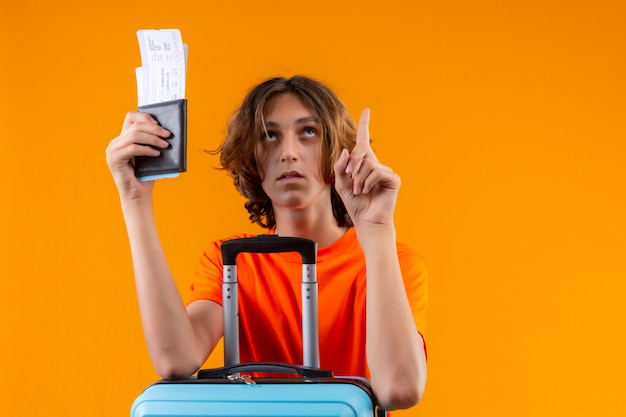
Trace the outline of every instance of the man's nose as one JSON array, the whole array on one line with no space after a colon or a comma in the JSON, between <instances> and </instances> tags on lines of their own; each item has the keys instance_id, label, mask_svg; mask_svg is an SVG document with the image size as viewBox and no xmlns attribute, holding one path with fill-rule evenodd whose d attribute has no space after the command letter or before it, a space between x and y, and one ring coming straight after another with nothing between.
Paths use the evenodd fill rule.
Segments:
<instances>
[{"instance_id":1,"label":"man's nose","mask_svg":"<svg viewBox=\"0 0 626 417\"><path fill-rule=\"evenodd\" d=\"M281 143L281 161L293 161L298 159L299 147L299 141L297 135L292 132L284 134L283 139Z\"/></svg>"}]
</instances>

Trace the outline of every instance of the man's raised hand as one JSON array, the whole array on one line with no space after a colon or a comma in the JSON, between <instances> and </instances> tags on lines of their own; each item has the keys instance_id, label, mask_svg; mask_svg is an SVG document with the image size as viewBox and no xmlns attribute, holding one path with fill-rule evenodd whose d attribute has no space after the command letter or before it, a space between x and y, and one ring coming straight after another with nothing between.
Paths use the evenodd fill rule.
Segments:
<instances>
[{"instance_id":1,"label":"man's raised hand","mask_svg":"<svg viewBox=\"0 0 626 417\"><path fill-rule=\"evenodd\" d=\"M358 125L355 146L351 152L344 149L334 166L335 176L335 186L345 205L355 225L367 223L374 224L392 224L397 195L400 185L400 178L388 167L380 163L371 148L369 130L370 110L366 109L362 112Z\"/></svg>"}]
</instances>

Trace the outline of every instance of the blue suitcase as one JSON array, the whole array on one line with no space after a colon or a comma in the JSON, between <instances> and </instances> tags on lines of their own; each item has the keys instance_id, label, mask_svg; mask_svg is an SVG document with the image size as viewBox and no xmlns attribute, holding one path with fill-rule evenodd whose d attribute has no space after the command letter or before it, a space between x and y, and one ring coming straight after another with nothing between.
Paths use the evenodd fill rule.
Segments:
<instances>
[{"instance_id":1,"label":"blue suitcase","mask_svg":"<svg viewBox=\"0 0 626 417\"><path fill-rule=\"evenodd\" d=\"M131 409L131 417L286 417L382 417L386 412L378 407L368 381L364 378L334 376L332 371L319 369L319 342L318 338L316 262L317 244L309 239L261 235L256 237L236 239L224 242L221 247L224 266L223 297L224 321L224 368L200 370L196 377L172 380L160 380L146 388L135 400ZM267 253L294 251L302 255L302 301L303 365L275 363L239 363L238 294L237 289L236 256L242 252L254 252ZM261 372L263 377L255 377Z\"/></svg>"}]
</instances>

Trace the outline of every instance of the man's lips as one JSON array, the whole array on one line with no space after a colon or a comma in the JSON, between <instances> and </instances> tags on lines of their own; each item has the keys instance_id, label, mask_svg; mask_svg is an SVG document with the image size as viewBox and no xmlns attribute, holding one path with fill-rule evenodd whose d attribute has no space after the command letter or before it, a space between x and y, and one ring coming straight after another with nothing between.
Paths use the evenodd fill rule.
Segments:
<instances>
[{"instance_id":1,"label":"man's lips","mask_svg":"<svg viewBox=\"0 0 626 417\"><path fill-rule=\"evenodd\" d=\"M283 172L278 178L278 180L288 179L297 178L302 178L302 176L299 172L295 171L286 171L288 172Z\"/></svg>"}]
</instances>

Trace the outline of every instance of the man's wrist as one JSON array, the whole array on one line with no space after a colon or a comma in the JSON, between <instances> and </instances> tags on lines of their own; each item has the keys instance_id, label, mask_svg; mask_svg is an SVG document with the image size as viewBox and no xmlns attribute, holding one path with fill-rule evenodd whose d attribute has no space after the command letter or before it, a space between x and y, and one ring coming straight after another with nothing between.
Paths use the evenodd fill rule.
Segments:
<instances>
[{"instance_id":1,"label":"man's wrist","mask_svg":"<svg viewBox=\"0 0 626 417\"><path fill-rule=\"evenodd\" d=\"M361 248L365 251L371 248L373 250L377 250L382 246L392 244L395 248L396 240L396 232L394 224L360 224L355 226L355 231Z\"/></svg>"}]
</instances>

